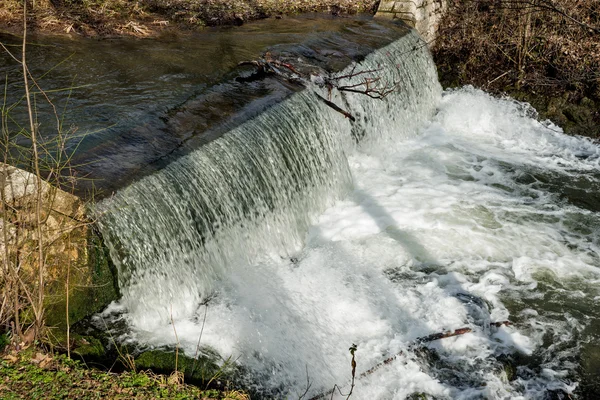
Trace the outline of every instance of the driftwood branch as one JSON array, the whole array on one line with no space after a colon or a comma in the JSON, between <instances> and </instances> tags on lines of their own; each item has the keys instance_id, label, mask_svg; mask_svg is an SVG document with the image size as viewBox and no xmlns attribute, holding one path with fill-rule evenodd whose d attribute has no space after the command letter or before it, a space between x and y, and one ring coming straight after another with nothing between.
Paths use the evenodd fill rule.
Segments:
<instances>
[{"instance_id":1,"label":"driftwood branch","mask_svg":"<svg viewBox=\"0 0 600 400\"><path fill-rule=\"evenodd\" d=\"M416 348L422 345L433 341L466 334L472 332L472 329L468 327L464 327L453 331L449 331L432 334L424 337L417 338L413 344L409 346L409 350ZM389 357L367 370L361 373L357 378L360 379L372 374L382 367L392 363L399 357L405 354L404 350L399 352ZM326 392L321 393L309 399L310 400L317 400L325 398L333 394L336 388L340 389L336 384L334 388ZM499 327L512 325L510 321L491 322L489 327ZM353 370L352 389L354 386L354 374L355 364L353 364Z\"/></svg>"},{"instance_id":2,"label":"driftwood branch","mask_svg":"<svg viewBox=\"0 0 600 400\"><path fill-rule=\"evenodd\" d=\"M257 71L251 78L240 78L239 81L250 81L262 78L267 75L273 75L290 82L307 87L313 84L322 88L326 88L329 94L329 100L316 93L318 99L326 105L355 123L355 118L350 112L345 110L331 101L331 94L332 90L361 94L374 99L383 99L396 90L400 84L396 82L384 82L380 75L383 70L379 69L358 70L359 64L354 64L350 72L340 75L334 75L323 72L315 73L319 68L309 65L310 72L305 72L292 63L275 58L268 52L260 59L240 62L239 66L253 66ZM357 78L361 79L358 83L342 83Z\"/></svg>"},{"instance_id":3,"label":"driftwood branch","mask_svg":"<svg viewBox=\"0 0 600 400\"><path fill-rule=\"evenodd\" d=\"M322 102L336 111L340 113L351 120L351 121L355 122L355 118L353 115L346 111L341 108L334 103L326 99L320 95L315 93L318 99L322 101Z\"/></svg>"},{"instance_id":4,"label":"driftwood branch","mask_svg":"<svg viewBox=\"0 0 600 400\"><path fill-rule=\"evenodd\" d=\"M339 91L343 91L362 94L374 99L382 99L386 97L397 89L399 85L398 82L384 82L380 75L382 69L373 69L356 71L358 64L355 64L349 74L347 74L329 77L325 79L326 84L330 87L337 89ZM344 80L349 80L357 77L361 77L361 81L357 83L344 85L340 82ZM374 76L372 74L379 74Z\"/></svg>"}]
</instances>

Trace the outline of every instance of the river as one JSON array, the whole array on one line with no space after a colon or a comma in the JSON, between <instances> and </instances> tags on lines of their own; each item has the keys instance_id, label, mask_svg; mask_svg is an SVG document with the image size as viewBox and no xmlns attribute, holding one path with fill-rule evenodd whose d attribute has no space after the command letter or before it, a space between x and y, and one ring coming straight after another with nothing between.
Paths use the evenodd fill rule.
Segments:
<instances>
[{"instance_id":1,"label":"river","mask_svg":"<svg viewBox=\"0 0 600 400\"><path fill-rule=\"evenodd\" d=\"M332 97L358 117L355 124L314 99L318 88L290 92L212 138L196 144L154 170L145 172L116 187L116 193L95 205L96 216L118 269L123 297L95 319L109 325L124 320L128 329L119 331L119 340L150 349L178 345L188 356L211 349L243 366L240 384L260 398L297 398L307 391L307 398L340 386L333 399L350 390L351 374L349 347L356 343L357 376L395 354L395 360L356 380L352 399L434 398L439 399L528 399L597 398L600 366L600 146L589 139L564 135L559 126L538 119L534 108L508 98L497 98L471 87L443 91L430 56L417 35L409 33L369 54L360 66L377 69L383 78L398 83L400 90L382 101L360 96ZM124 104L106 108L104 100L89 108L115 120L116 127L140 121L131 110L138 110L150 126L169 112L156 114L165 95L172 102L195 100L194 88L176 78L188 76L200 61L185 61L191 50L155 53L178 70L169 81L156 85L165 73L147 68L148 93L139 98L127 95L127 83L117 89ZM420 337L467 327L471 332L415 346ZM241 48L219 62L216 70L250 56ZM149 53L152 46L143 41L129 46ZM281 39L270 35L269 41L255 44L260 49ZM75 123L87 118L74 112ZM114 74L126 74L120 66Z\"/></svg>"}]
</instances>

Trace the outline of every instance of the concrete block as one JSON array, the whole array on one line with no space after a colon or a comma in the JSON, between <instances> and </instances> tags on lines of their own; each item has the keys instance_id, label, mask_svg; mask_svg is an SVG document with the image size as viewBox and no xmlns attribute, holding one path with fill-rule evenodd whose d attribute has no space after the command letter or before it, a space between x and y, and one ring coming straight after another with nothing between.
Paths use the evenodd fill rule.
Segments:
<instances>
[{"instance_id":1,"label":"concrete block","mask_svg":"<svg viewBox=\"0 0 600 400\"><path fill-rule=\"evenodd\" d=\"M413 27L422 35L425 40L430 41L434 39L441 19L447 7L447 0L397 0L395 1L381 1L377 12L376 17L399 19Z\"/></svg>"},{"instance_id":2,"label":"concrete block","mask_svg":"<svg viewBox=\"0 0 600 400\"><path fill-rule=\"evenodd\" d=\"M396 1L381 1L378 8L377 13L392 13L395 5Z\"/></svg>"}]
</instances>

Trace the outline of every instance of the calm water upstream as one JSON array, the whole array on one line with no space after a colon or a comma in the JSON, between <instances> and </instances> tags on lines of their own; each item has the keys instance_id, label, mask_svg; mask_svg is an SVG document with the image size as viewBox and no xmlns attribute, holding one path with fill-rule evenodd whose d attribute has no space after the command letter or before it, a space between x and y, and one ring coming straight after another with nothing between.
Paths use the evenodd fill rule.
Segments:
<instances>
[{"instance_id":1,"label":"calm water upstream","mask_svg":"<svg viewBox=\"0 0 600 400\"><path fill-rule=\"evenodd\" d=\"M85 176L76 189L80 195L89 196L93 187L95 198L103 197L141 177L162 168L169 163L287 97L299 88L270 79L249 83L235 81L235 77L249 75L249 68L237 68L238 62L256 59L267 49L274 54L294 55L325 69L337 71L403 35L407 28L390 24L376 23L368 16L353 19L306 15L282 20L266 20L232 28L213 28L179 37L170 35L157 39L133 39L31 38L28 57L30 68L55 105L66 130L75 125L76 131L69 143L70 150L77 149L73 163L78 177ZM20 67L7 54L0 55L0 76L8 78L8 104L18 101L23 91ZM38 96L37 107L40 120L40 133L50 140L56 133L56 120L48 116L54 111ZM19 39L0 35L0 40L18 53ZM12 117L22 124L27 118L14 109Z\"/></svg>"}]
</instances>

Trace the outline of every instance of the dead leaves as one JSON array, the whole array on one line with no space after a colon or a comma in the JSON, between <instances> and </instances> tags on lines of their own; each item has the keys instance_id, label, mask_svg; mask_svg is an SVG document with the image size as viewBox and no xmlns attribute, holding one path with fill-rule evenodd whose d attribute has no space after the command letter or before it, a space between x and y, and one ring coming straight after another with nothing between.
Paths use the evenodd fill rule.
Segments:
<instances>
[{"instance_id":1,"label":"dead leaves","mask_svg":"<svg viewBox=\"0 0 600 400\"><path fill-rule=\"evenodd\" d=\"M129 31L137 35L138 36L146 36L150 35L151 31L146 27L143 25L133 21L129 21L128 23L123 26L122 25L122 30Z\"/></svg>"},{"instance_id":2,"label":"dead leaves","mask_svg":"<svg viewBox=\"0 0 600 400\"><path fill-rule=\"evenodd\" d=\"M29 362L43 369L51 369L55 366L54 359L51 355L40 352L36 352L34 356L30 358L15 353L11 353L4 355L3 360L8 362L11 364L15 364L23 362Z\"/></svg>"},{"instance_id":3,"label":"dead leaves","mask_svg":"<svg viewBox=\"0 0 600 400\"><path fill-rule=\"evenodd\" d=\"M180 371L175 371L168 377L167 382L170 385L180 386L179 385L183 384L184 380L184 376L182 372Z\"/></svg>"},{"instance_id":4,"label":"dead leaves","mask_svg":"<svg viewBox=\"0 0 600 400\"><path fill-rule=\"evenodd\" d=\"M46 369L50 366L53 360L53 359L50 355L37 352L34 357L30 360L32 363L37 365L41 368Z\"/></svg>"},{"instance_id":5,"label":"dead leaves","mask_svg":"<svg viewBox=\"0 0 600 400\"><path fill-rule=\"evenodd\" d=\"M8 354L3 357L3 360L7 361L13 364L17 363L19 360L19 358L11 354Z\"/></svg>"}]
</instances>

